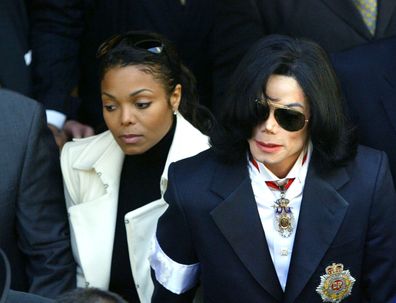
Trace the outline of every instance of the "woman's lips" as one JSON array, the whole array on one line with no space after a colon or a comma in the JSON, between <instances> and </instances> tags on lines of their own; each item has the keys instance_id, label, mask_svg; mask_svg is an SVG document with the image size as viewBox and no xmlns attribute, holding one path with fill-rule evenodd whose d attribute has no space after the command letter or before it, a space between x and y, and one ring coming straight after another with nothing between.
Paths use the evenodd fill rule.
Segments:
<instances>
[{"instance_id":1,"label":"woman's lips","mask_svg":"<svg viewBox=\"0 0 396 303\"><path fill-rule=\"evenodd\" d=\"M143 136L139 135L129 134L127 135L121 135L120 137L122 141L126 144L134 144L141 140Z\"/></svg>"},{"instance_id":2,"label":"woman's lips","mask_svg":"<svg viewBox=\"0 0 396 303\"><path fill-rule=\"evenodd\" d=\"M277 144L270 143L266 143L258 141L255 141L258 148L262 151L268 153L273 153L278 151L282 146Z\"/></svg>"}]
</instances>

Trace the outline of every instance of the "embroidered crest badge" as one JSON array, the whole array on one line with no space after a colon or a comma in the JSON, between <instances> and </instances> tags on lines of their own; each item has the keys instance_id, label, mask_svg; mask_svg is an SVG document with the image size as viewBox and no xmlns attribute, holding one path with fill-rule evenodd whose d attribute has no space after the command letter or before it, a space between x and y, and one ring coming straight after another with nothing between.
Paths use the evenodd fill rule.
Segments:
<instances>
[{"instance_id":1,"label":"embroidered crest badge","mask_svg":"<svg viewBox=\"0 0 396 303\"><path fill-rule=\"evenodd\" d=\"M321 279L320 285L318 286L316 290L320 295L324 303L325 302L338 303L351 294L352 288L355 280L350 274L349 270L344 270L344 265L340 263L338 264L334 263L325 269L326 273L320 277Z\"/></svg>"}]
</instances>

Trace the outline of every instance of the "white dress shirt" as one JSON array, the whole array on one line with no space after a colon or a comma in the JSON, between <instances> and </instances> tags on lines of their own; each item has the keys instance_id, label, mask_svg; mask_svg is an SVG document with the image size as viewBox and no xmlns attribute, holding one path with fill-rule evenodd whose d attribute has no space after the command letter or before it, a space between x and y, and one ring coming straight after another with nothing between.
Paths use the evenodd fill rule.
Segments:
<instances>
[{"instance_id":1,"label":"white dress shirt","mask_svg":"<svg viewBox=\"0 0 396 303\"><path fill-rule=\"evenodd\" d=\"M298 221L302 198L303 190L312 151L312 144L310 143L307 149L302 151L293 167L285 178L281 179L277 177L261 163L257 161L258 168L254 165L252 161L249 161L249 172L252 186L260 218L265 234L267 242L274 266L282 289L285 290L296 230ZM296 178L285 193L285 198L290 201L288 206L290 206L294 217L294 227L290 237L282 237L275 227L275 208L274 210L275 201L280 198L280 191L275 189L270 188L266 185L265 181L283 181L290 178Z\"/></svg>"}]
</instances>

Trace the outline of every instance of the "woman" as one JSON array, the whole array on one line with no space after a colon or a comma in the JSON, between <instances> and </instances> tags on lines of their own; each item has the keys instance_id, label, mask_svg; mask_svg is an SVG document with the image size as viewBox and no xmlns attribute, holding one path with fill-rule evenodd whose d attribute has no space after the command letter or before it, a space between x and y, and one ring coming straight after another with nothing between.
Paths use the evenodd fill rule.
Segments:
<instances>
[{"instance_id":1,"label":"woman","mask_svg":"<svg viewBox=\"0 0 396 303\"><path fill-rule=\"evenodd\" d=\"M213 149L171 165L169 171L169 185L164 198L170 205L158 223L156 237L150 263L157 279L152 302L189 302L197 283L201 283L205 302L302 302L389 302L396 294L396 254L396 232L394 222L396 210L396 197L385 153L356 145L353 133L343 114L340 93L334 73L323 50L316 43L282 36L270 36L259 41L246 55L235 72L229 98L231 105L224 109L222 123L224 130L211 137Z\"/></svg>"},{"instance_id":2,"label":"woman","mask_svg":"<svg viewBox=\"0 0 396 303\"><path fill-rule=\"evenodd\" d=\"M158 35L144 32L129 32L106 41L97 52L101 63L101 91L104 119L109 130L96 136L66 144L62 151L61 162L64 179L67 205L72 233L73 252L78 265L77 282L79 286L104 288L120 294L130 302L150 302L153 287L150 276L150 268L148 258L150 239L154 234L158 217L163 213L167 205L161 197L167 186L167 170L170 163L196 154L208 148L208 138L183 118L188 118L195 123L196 118L205 111L197 106L197 99L192 75L180 62L171 45ZM200 124L211 122L201 117Z\"/></svg>"}]
</instances>

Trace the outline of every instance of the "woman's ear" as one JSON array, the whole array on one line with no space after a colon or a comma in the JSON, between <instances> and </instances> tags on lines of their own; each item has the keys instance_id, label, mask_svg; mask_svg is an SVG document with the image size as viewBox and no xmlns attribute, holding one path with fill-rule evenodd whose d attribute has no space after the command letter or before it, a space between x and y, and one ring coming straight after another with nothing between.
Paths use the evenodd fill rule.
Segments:
<instances>
[{"instance_id":1,"label":"woman's ear","mask_svg":"<svg viewBox=\"0 0 396 303\"><path fill-rule=\"evenodd\" d=\"M170 104L173 111L175 112L177 111L180 104L182 91L182 86L179 84L177 84L174 89L170 97Z\"/></svg>"}]
</instances>

